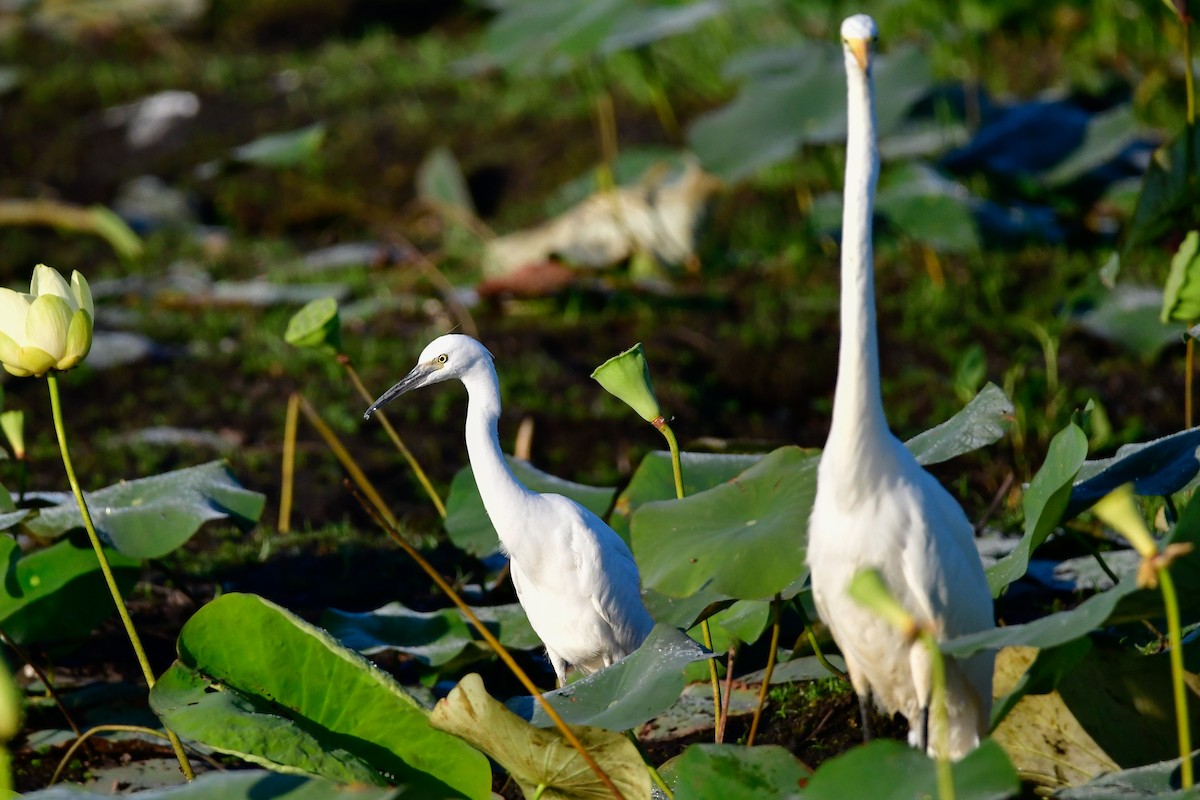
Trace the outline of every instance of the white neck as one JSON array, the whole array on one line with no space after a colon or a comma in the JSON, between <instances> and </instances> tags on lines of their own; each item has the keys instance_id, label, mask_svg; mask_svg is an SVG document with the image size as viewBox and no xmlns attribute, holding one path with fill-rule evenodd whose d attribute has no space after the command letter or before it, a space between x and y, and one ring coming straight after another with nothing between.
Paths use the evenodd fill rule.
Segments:
<instances>
[{"instance_id":1,"label":"white neck","mask_svg":"<svg viewBox=\"0 0 1200 800\"><path fill-rule=\"evenodd\" d=\"M504 457L498 438L498 423L501 409L498 379L494 370L479 364L461 377L469 397L465 435L469 458L476 483L485 508L505 547L511 553L517 542L506 536L506 520L519 518L518 508L533 494L517 480Z\"/></svg>"},{"instance_id":2,"label":"white neck","mask_svg":"<svg viewBox=\"0 0 1200 800\"><path fill-rule=\"evenodd\" d=\"M862 453L862 443L885 435L888 430L881 399L873 281L872 218L879 163L876 140L873 81L847 53L846 66L848 85L848 121L841 259L841 324L839 366L827 452Z\"/></svg>"}]
</instances>

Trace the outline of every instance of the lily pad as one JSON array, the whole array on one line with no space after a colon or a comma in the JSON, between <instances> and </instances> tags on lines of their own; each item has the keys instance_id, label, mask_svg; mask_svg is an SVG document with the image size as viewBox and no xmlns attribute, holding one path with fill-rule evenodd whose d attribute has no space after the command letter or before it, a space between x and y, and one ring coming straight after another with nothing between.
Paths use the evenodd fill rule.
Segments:
<instances>
[{"instance_id":1,"label":"lily pad","mask_svg":"<svg viewBox=\"0 0 1200 800\"><path fill-rule=\"evenodd\" d=\"M927 466L943 462L996 442L1006 433L1014 411L1012 402L1003 390L989 382L968 404L950 419L909 439L905 444L920 464Z\"/></svg>"},{"instance_id":2,"label":"lily pad","mask_svg":"<svg viewBox=\"0 0 1200 800\"><path fill-rule=\"evenodd\" d=\"M674 789L677 800L722 800L733 797L753 797L757 800L785 799L797 797L812 772L785 748L775 745L748 747L740 745L692 744L673 763Z\"/></svg>"},{"instance_id":3,"label":"lily pad","mask_svg":"<svg viewBox=\"0 0 1200 800\"><path fill-rule=\"evenodd\" d=\"M1061 800L1183 800L1197 797L1196 789L1180 790L1180 758L1170 760L1103 774L1083 785L1059 790L1052 796ZM1200 759L1192 755L1194 767L1200 768Z\"/></svg>"},{"instance_id":4,"label":"lily pad","mask_svg":"<svg viewBox=\"0 0 1200 800\"><path fill-rule=\"evenodd\" d=\"M1060 186L1070 182L1094 169L1112 161L1127 147L1137 134L1137 122L1131 104L1122 104L1106 111L1096 114L1088 121L1083 140L1075 151L1041 176L1042 181L1049 186Z\"/></svg>"},{"instance_id":5,"label":"lily pad","mask_svg":"<svg viewBox=\"0 0 1200 800\"><path fill-rule=\"evenodd\" d=\"M253 165L274 168L290 168L311 162L316 156L325 138L325 125L318 123L307 127L293 131L266 135L248 143L234 148L230 153L233 160Z\"/></svg>"},{"instance_id":6,"label":"lily pad","mask_svg":"<svg viewBox=\"0 0 1200 800\"><path fill-rule=\"evenodd\" d=\"M567 723L602 727L616 731L632 729L651 719L673 704L685 687L684 670L689 663L707 658L707 651L677 629L658 624L638 650L610 666L544 695ZM537 726L546 727L552 724L541 705L531 697L519 697L508 701L508 707Z\"/></svg>"},{"instance_id":7,"label":"lily pad","mask_svg":"<svg viewBox=\"0 0 1200 800\"><path fill-rule=\"evenodd\" d=\"M609 522L613 529L628 543L631 517L637 508L649 501L675 499L676 493L670 454L665 451L652 451L645 456L628 483L617 498ZM713 454L682 452L680 456L685 496L690 496L730 480L763 459L763 454Z\"/></svg>"},{"instance_id":8,"label":"lily pad","mask_svg":"<svg viewBox=\"0 0 1200 800\"><path fill-rule=\"evenodd\" d=\"M125 555L142 559L161 557L182 545L207 521L227 519L245 528L253 525L261 514L265 501L264 495L243 488L233 477L223 462L214 462L149 477L120 483L85 495L97 531L103 540ZM30 531L44 538L57 537L70 530L83 527L82 517L73 498L44 510L24 524Z\"/></svg>"},{"instance_id":9,"label":"lily pad","mask_svg":"<svg viewBox=\"0 0 1200 800\"><path fill-rule=\"evenodd\" d=\"M427 665L439 666L457 658L470 648L477 648L481 654L492 652L488 646L474 637L474 628L457 608L448 608L430 612L416 612L397 602L393 602L374 611L355 613L329 609L322 616L322 625L345 646L365 654L372 654L387 650L394 650L411 655ZM480 607L472 609L497 637L506 648L522 650L537 649L542 645L520 605L514 603L501 606Z\"/></svg>"},{"instance_id":10,"label":"lily pad","mask_svg":"<svg viewBox=\"0 0 1200 800\"><path fill-rule=\"evenodd\" d=\"M1176 325L1165 325L1160 318L1163 294L1160 288L1125 284L1119 284L1103 296L1096 306L1079 317L1078 324L1090 334L1125 348L1147 362L1152 361L1165 347L1183 342L1182 329Z\"/></svg>"},{"instance_id":11,"label":"lily pad","mask_svg":"<svg viewBox=\"0 0 1200 800\"><path fill-rule=\"evenodd\" d=\"M875 800L909 800L916 797L937 797L935 762L921 752L898 742L885 740L877 740L824 763L810 778L803 795L806 800L842 800L853 797L869 797ZM1017 772L1002 749L994 741L986 740L979 747L953 766L954 789L957 800L998 800L1014 796L1020 787Z\"/></svg>"},{"instance_id":12,"label":"lily pad","mask_svg":"<svg viewBox=\"0 0 1200 800\"><path fill-rule=\"evenodd\" d=\"M260 770L240 770L236 771L215 771L200 775L191 783L140 791L124 795L141 800L210 800L215 797L224 800L342 800L399 800L406 797L422 798L436 795L423 795L408 786L384 788L357 786L343 786L323 779L292 775L283 775ZM21 795L29 800L73 800L77 798L113 797L110 791L97 791L67 784L61 784L50 788Z\"/></svg>"},{"instance_id":13,"label":"lily pad","mask_svg":"<svg viewBox=\"0 0 1200 800\"><path fill-rule=\"evenodd\" d=\"M483 557L496 553L500 548L498 536L488 516L469 465L461 470L454 477L446 503L447 513L444 523L449 538L459 548L474 556ZM530 490L545 493L556 493L571 498L599 516L604 516L616 492L615 487L597 487L571 482L540 470L515 457L506 456L509 465L518 479Z\"/></svg>"},{"instance_id":14,"label":"lily pad","mask_svg":"<svg viewBox=\"0 0 1200 800\"><path fill-rule=\"evenodd\" d=\"M878 191L876 209L896 228L910 238L945 253L968 253L978 251L981 242L972 211L972 198L965 187L940 175L930 166L918 163L908 163L890 171L887 182Z\"/></svg>"},{"instance_id":15,"label":"lily pad","mask_svg":"<svg viewBox=\"0 0 1200 800\"><path fill-rule=\"evenodd\" d=\"M1082 430L1072 421L1052 439L1044 463L1032 480L1024 495L1025 527L1023 537L1014 550L987 570L987 578L993 597L997 597L1005 587L1025 574L1032 552L1043 543L1053 529L1062 519L1072 495L1074 481L1087 455L1088 440Z\"/></svg>"},{"instance_id":16,"label":"lily pad","mask_svg":"<svg viewBox=\"0 0 1200 800\"><path fill-rule=\"evenodd\" d=\"M60 642L83 638L116 611L93 548L81 533L24 555L10 536L0 534L0 562L4 570L4 579L0 589L0 627L18 644ZM120 591L125 594L131 591L140 574L140 562L107 548L106 552Z\"/></svg>"},{"instance_id":17,"label":"lily pad","mask_svg":"<svg viewBox=\"0 0 1200 800\"><path fill-rule=\"evenodd\" d=\"M427 712L389 676L321 630L255 594L225 594L203 607L185 625L179 637L179 658L151 690L150 706L172 730L219 750L278 770L374 784L412 783L442 796L460 795L481 800L490 794L490 769L482 754L430 726Z\"/></svg>"},{"instance_id":18,"label":"lily pad","mask_svg":"<svg viewBox=\"0 0 1200 800\"><path fill-rule=\"evenodd\" d=\"M438 729L452 733L484 751L508 771L527 797L537 796L546 800L583 800L611 796L599 778L557 729L537 728L515 715L487 693L479 676L469 673L431 713L431 723ZM623 734L592 727L573 727L573 731L591 756L626 798L650 797L650 780L648 772L635 746Z\"/></svg>"},{"instance_id":19,"label":"lily pad","mask_svg":"<svg viewBox=\"0 0 1200 800\"><path fill-rule=\"evenodd\" d=\"M633 552L639 565L644 585L671 596L686 596L705 587L738 599L768 599L807 575L806 550L807 519L815 496L818 453L791 446L777 449L737 477L714 488L679 500L646 503L634 513L631 535Z\"/></svg>"},{"instance_id":20,"label":"lily pad","mask_svg":"<svg viewBox=\"0 0 1200 800\"><path fill-rule=\"evenodd\" d=\"M1182 490L1200 471L1200 428L1194 428L1147 442L1124 445L1109 459L1085 461L1080 467L1064 517L1069 518L1085 510L1109 493L1125 483L1132 483L1135 494L1146 496L1166 496Z\"/></svg>"}]
</instances>

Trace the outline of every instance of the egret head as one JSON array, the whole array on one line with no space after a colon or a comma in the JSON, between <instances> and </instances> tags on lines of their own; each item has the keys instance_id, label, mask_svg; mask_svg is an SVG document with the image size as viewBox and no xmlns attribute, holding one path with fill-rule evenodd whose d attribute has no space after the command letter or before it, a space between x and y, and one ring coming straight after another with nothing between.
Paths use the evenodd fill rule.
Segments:
<instances>
[{"instance_id":1,"label":"egret head","mask_svg":"<svg viewBox=\"0 0 1200 800\"><path fill-rule=\"evenodd\" d=\"M848 63L851 58L865 72L869 72L874 53L874 48L878 38L878 31L873 18L865 14L859 14L846 18L843 22L841 28L841 36Z\"/></svg>"},{"instance_id":2,"label":"egret head","mask_svg":"<svg viewBox=\"0 0 1200 800\"><path fill-rule=\"evenodd\" d=\"M404 378L389 389L372 404L363 415L367 420L376 410L402 394L417 388L455 378L460 378L479 365L489 366L494 357L481 343L469 336L460 334L447 334L436 339L425 347L418 359L418 363Z\"/></svg>"}]
</instances>

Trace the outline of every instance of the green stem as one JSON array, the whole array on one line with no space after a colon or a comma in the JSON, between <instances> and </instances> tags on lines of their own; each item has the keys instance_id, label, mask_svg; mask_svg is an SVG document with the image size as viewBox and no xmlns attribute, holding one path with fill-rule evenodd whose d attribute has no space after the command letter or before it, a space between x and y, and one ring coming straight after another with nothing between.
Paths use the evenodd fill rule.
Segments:
<instances>
[{"instance_id":1,"label":"green stem","mask_svg":"<svg viewBox=\"0 0 1200 800\"><path fill-rule=\"evenodd\" d=\"M1184 672L1179 605L1173 581L1166 566L1158 569L1158 576L1166 610L1170 658L1177 724L1177 730L1181 762L1181 784L1184 789L1192 787L1194 782L1190 728L1187 706L1187 696L1184 681Z\"/></svg>"},{"instance_id":2,"label":"green stem","mask_svg":"<svg viewBox=\"0 0 1200 800\"><path fill-rule=\"evenodd\" d=\"M812 623L798 597L792 605L800 616L804 629L804 633L819 663L833 675L844 680L848 680L847 674L831 663L823 652L813 631Z\"/></svg>"},{"instance_id":3,"label":"green stem","mask_svg":"<svg viewBox=\"0 0 1200 800\"><path fill-rule=\"evenodd\" d=\"M777 658L777 653L781 631L780 614L782 599L778 594L771 604L772 624L772 633L769 653L766 667L751 725L745 745L753 747Z\"/></svg>"},{"instance_id":4,"label":"green stem","mask_svg":"<svg viewBox=\"0 0 1200 800\"><path fill-rule=\"evenodd\" d=\"M949 718L946 694L946 680L944 659L937 641L933 634L926 631L921 634L921 638L930 655L931 690L930 711L935 714L938 723L939 739L938 745L934 747L939 800L954 800L955 794L951 764L949 758Z\"/></svg>"},{"instance_id":5,"label":"green stem","mask_svg":"<svg viewBox=\"0 0 1200 800\"><path fill-rule=\"evenodd\" d=\"M626 730L626 735L640 755L646 766L654 783L658 786L662 793L670 800L674 800L674 794L657 769L651 762L648 756L637 737L632 730Z\"/></svg>"},{"instance_id":6,"label":"green stem","mask_svg":"<svg viewBox=\"0 0 1200 800\"><path fill-rule=\"evenodd\" d=\"M405 444L387 418L382 409L378 409L375 413L394 445L406 461L437 510L440 517L444 519L447 515L446 507L414 455ZM367 390L348 357L343 354L338 356L339 362L343 364L351 381L359 395L369 404L375 399Z\"/></svg>"},{"instance_id":7,"label":"green stem","mask_svg":"<svg viewBox=\"0 0 1200 800\"><path fill-rule=\"evenodd\" d=\"M677 498L682 500L685 495L682 476L681 455L676 437L664 417L660 417L653 423L666 439L670 451ZM721 696L719 679L715 656L708 659L714 709L714 739L719 743L721 729ZM705 647L713 651L713 642L710 625L707 618L701 622L701 630Z\"/></svg>"},{"instance_id":8,"label":"green stem","mask_svg":"<svg viewBox=\"0 0 1200 800\"><path fill-rule=\"evenodd\" d=\"M79 509L86 530L98 560L100 567L149 688L155 686L155 677L126 606L124 602L95 527L73 467L68 447L59 393L57 375L50 371L47 376L54 425L66 474ZM194 780L194 773L180 742L177 736L168 729L167 733L183 774L188 781Z\"/></svg>"}]
</instances>

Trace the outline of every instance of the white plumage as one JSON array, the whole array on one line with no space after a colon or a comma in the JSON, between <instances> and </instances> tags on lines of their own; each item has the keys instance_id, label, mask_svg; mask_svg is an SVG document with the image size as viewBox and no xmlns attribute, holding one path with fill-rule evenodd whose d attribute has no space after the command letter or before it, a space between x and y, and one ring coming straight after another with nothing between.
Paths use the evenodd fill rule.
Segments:
<instances>
[{"instance_id":1,"label":"white plumage","mask_svg":"<svg viewBox=\"0 0 1200 800\"><path fill-rule=\"evenodd\" d=\"M514 587L533 628L544 643L560 684L564 683L567 663L587 674L605 667L633 651L644 641L654 624L641 599L638 570L626 543L596 515L565 496L532 492L516 479L502 455L497 429L500 412L499 383L490 352L470 336L451 334L437 338L424 349L414 369L373 403L364 416L411 389L455 378L461 380L469 395L465 436L470 462L484 506L510 559Z\"/></svg>"},{"instance_id":2,"label":"white plumage","mask_svg":"<svg viewBox=\"0 0 1200 800\"><path fill-rule=\"evenodd\" d=\"M919 622L932 626L940 638L948 638L994 626L991 599L970 523L959 505L888 429L881 398L874 301L871 219L879 167L871 70L876 27L869 15L855 15L841 25L848 84L848 135L842 249L841 342L831 429L818 471L818 486L809 529L808 553L815 603L844 656L855 689L865 707L871 694L888 713L902 712L910 722L910 743L933 752L941 739L934 715L928 715L930 676L927 653L919 642L906 642L896 630L850 599L845 591L850 580L861 568L879 569L892 593ZM958 759L975 747L988 724L994 654L985 652L964 660L947 659L949 755Z\"/></svg>"}]
</instances>

